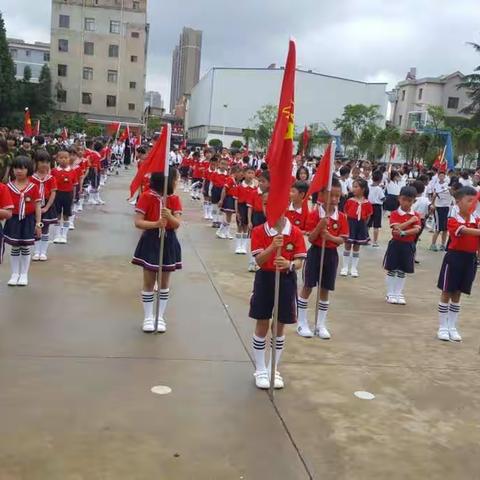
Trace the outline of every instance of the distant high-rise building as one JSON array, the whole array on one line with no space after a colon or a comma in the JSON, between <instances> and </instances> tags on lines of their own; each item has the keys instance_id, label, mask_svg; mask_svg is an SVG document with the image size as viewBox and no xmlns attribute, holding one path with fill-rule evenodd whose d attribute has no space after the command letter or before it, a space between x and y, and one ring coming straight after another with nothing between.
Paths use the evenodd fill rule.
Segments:
<instances>
[{"instance_id":1,"label":"distant high-rise building","mask_svg":"<svg viewBox=\"0 0 480 480\"><path fill-rule=\"evenodd\" d=\"M95 121L119 121L132 123L141 122L143 116L149 27L147 23L147 0L51 0L52 4L50 60L54 98L59 110L84 114L86 118Z\"/></svg>"},{"instance_id":2,"label":"distant high-rise building","mask_svg":"<svg viewBox=\"0 0 480 480\"><path fill-rule=\"evenodd\" d=\"M14 63L15 73L16 79L23 79L25 67L29 67L32 75L30 81L36 83L38 81L41 70L44 64L48 64L50 60L50 44L41 42L27 43L23 40L18 39L8 38L8 46L10 54Z\"/></svg>"},{"instance_id":3,"label":"distant high-rise building","mask_svg":"<svg viewBox=\"0 0 480 480\"><path fill-rule=\"evenodd\" d=\"M159 109L163 108L163 101L160 93L156 91L147 91L145 95L145 107L150 106L150 107L155 109Z\"/></svg>"},{"instance_id":4,"label":"distant high-rise building","mask_svg":"<svg viewBox=\"0 0 480 480\"><path fill-rule=\"evenodd\" d=\"M190 94L192 88L198 83L200 74L202 38L202 31L191 29L193 28L184 27L179 39L179 43L174 49L172 56L171 96L170 99L170 111L174 112L177 105L185 94Z\"/></svg>"}]
</instances>

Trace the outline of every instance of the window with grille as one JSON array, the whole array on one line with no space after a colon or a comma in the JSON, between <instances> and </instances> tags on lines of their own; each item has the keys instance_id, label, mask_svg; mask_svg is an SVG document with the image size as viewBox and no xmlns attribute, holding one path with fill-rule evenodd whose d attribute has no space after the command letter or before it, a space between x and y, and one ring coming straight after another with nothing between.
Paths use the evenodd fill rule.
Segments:
<instances>
[{"instance_id":1,"label":"window with grille","mask_svg":"<svg viewBox=\"0 0 480 480\"><path fill-rule=\"evenodd\" d=\"M84 42L84 54L87 55L94 55L94 43L92 42Z\"/></svg>"},{"instance_id":2,"label":"window with grille","mask_svg":"<svg viewBox=\"0 0 480 480\"><path fill-rule=\"evenodd\" d=\"M85 31L95 31L95 19L93 18L85 18L84 23L84 27Z\"/></svg>"},{"instance_id":3,"label":"window with grille","mask_svg":"<svg viewBox=\"0 0 480 480\"><path fill-rule=\"evenodd\" d=\"M107 73L107 81L111 83L117 83L118 79L118 74L117 70L108 70Z\"/></svg>"},{"instance_id":4,"label":"window with grille","mask_svg":"<svg viewBox=\"0 0 480 480\"><path fill-rule=\"evenodd\" d=\"M68 40L64 39L59 39L58 42L58 48L59 52L68 52L69 47Z\"/></svg>"},{"instance_id":5,"label":"window with grille","mask_svg":"<svg viewBox=\"0 0 480 480\"><path fill-rule=\"evenodd\" d=\"M119 55L119 46L117 45L109 45L109 57L112 57L117 58Z\"/></svg>"},{"instance_id":6,"label":"window with grille","mask_svg":"<svg viewBox=\"0 0 480 480\"><path fill-rule=\"evenodd\" d=\"M93 104L92 103L92 93L88 93L82 92L82 104L89 105Z\"/></svg>"},{"instance_id":7,"label":"window with grille","mask_svg":"<svg viewBox=\"0 0 480 480\"><path fill-rule=\"evenodd\" d=\"M67 91L62 89L58 89L60 90L57 90L57 101L60 103L65 103L67 100Z\"/></svg>"},{"instance_id":8,"label":"window with grille","mask_svg":"<svg viewBox=\"0 0 480 480\"><path fill-rule=\"evenodd\" d=\"M131 57L131 61L132 63L136 63L138 61L138 57L136 55L132 55Z\"/></svg>"},{"instance_id":9,"label":"window with grille","mask_svg":"<svg viewBox=\"0 0 480 480\"><path fill-rule=\"evenodd\" d=\"M447 106L448 109L458 109L459 103L459 97L448 97L448 101Z\"/></svg>"},{"instance_id":10,"label":"window with grille","mask_svg":"<svg viewBox=\"0 0 480 480\"><path fill-rule=\"evenodd\" d=\"M110 33L115 34L119 34L120 32L120 21L115 21L111 20L110 23Z\"/></svg>"},{"instance_id":11,"label":"window with grille","mask_svg":"<svg viewBox=\"0 0 480 480\"><path fill-rule=\"evenodd\" d=\"M129 103L128 106L128 108L130 111L135 110L135 104L133 103Z\"/></svg>"},{"instance_id":12,"label":"window with grille","mask_svg":"<svg viewBox=\"0 0 480 480\"><path fill-rule=\"evenodd\" d=\"M129 82L130 89L136 89L136 82L131 82L133 81Z\"/></svg>"},{"instance_id":13,"label":"window with grille","mask_svg":"<svg viewBox=\"0 0 480 480\"><path fill-rule=\"evenodd\" d=\"M83 67L83 79L86 80L93 80L93 68L91 67Z\"/></svg>"},{"instance_id":14,"label":"window with grille","mask_svg":"<svg viewBox=\"0 0 480 480\"><path fill-rule=\"evenodd\" d=\"M116 107L116 96L112 95L107 95L106 100L106 106L109 107Z\"/></svg>"},{"instance_id":15,"label":"window with grille","mask_svg":"<svg viewBox=\"0 0 480 480\"><path fill-rule=\"evenodd\" d=\"M59 27L62 28L67 28L67 30L70 26L70 16L66 15L59 15Z\"/></svg>"},{"instance_id":16,"label":"window with grille","mask_svg":"<svg viewBox=\"0 0 480 480\"><path fill-rule=\"evenodd\" d=\"M66 77L67 75L67 65L62 64L58 64L57 71L59 77Z\"/></svg>"}]
</instances>

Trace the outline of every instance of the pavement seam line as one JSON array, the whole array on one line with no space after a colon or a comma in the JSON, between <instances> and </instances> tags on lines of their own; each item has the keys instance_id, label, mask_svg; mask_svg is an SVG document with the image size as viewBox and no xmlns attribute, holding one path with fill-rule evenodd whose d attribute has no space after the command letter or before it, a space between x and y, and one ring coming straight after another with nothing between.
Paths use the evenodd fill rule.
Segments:
<instances>
[{"instance_id":1,"label":"pavement seam line","mask_svg":"<svg viewBox=\"0 0 480 480\"><path fill-rule=\"evenodd\" d=\"M211 285L220 301L234 331L243 347L253 367L254 366L254 362L249 350L245 344L235 323L217 287L211 274L199 253L192 239L188 226L186 229L186 235L190 244L207 276ZM297 444L274 400L265 392L272 405L275 412L280 421L282 426L306 472L309 480L314 480L313 474L308 466L306 461Z\"/></svg>"}]
</instances>

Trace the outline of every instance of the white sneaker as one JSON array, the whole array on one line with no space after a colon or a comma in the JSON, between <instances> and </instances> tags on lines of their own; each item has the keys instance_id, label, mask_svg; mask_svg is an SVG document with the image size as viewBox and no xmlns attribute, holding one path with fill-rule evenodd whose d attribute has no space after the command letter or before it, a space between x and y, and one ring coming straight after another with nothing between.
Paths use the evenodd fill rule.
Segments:
<instances>
[{"instance_id":1,"label":"white sneaker","mask_svg":"<svg viewBox=\"0 0 480 480\"><path fill-rule=\"evenodd\" d=\"M20 286L28 286L28 274L20 274L18 280L17 285Z\"/></svg>"},{"instance_id":2,"label":"white sneaker","mask_svg":"<svg viewBox=\"0 0 480 480\"><path fill-rule=\"evenodd\" d=\"M274 388L277 389L283 389L284 387L284 381L282 377L278 371L275 372Z\"/></svg>"},{"instance_id":3,"label":"white sneaker","mask_svg":"<svg viewBox=\"0 0 480 480\"><path fill-rule=\"evenodd\" d=\"M159 318L158 320L157 327L157 332L160 333L165 333L166 331L166 323L163 318Z\"/></svg>"},{"instance_id":4,"label":"white sneaker","mask_svg":"<svg viewBox=\"0 0 480 480\"><path fill-rule=\"evenodd\" d=\"M450 328L448 334L449 332L449 339L452 341L458 342L462 341L462 337L461 336L456 328Z\"/></svg>"},{"instance_id":5,"label":"white sneaker","mask_svg":"<svg viewBox=\"0 0 480 480\"><path fill-rule=\"evenodd\" d=\"M225 233L220 229L218 231L217 229L216 236L221 239L225 239L227 238Z\"/></svg>"},{"instance_id":6,"label":"white sneaker","mask_svg":"<svg viewBox=\"0 0 480 480\"><path fill-rule=\"evenodd\" d=\"M235 254L243 254L243 252L242 247L238 246L235 250Z\"/></svg>"},{"instance_id":7,"label":"white sneaker","mask_svg":"<svg viewBox=\"0 0 480 480\"><path fill-rule=\"evenodd\" d=\"M402 295L398 295L397 299L397 303L400 305L406 305L406 300L404 296Z\"/></svg>"},{"instance_id":8,"label":"white sneaker","mask_svg":"<svg viewBox=\"0 0 480 480\"><path fill-rule=\"evenodd\" d=\"M348 276L348 268L342 268L340 272L340 276Z\"/></svg>"},{"instance_id":9,"label":"white sneaker","mask_svg":"<svg viewBox=\"0 0 480 480\"><path fill-rule=\"evenodd\" d=\"M320 326L322 327L316 327L315 331L315 335L322 339L331 339L331 337L330 333L325 326Z\"/></svg>"},{"instance_id":10,"label":"white sneaker","mask_svg":"<svg viewBox=\"0 0 480 480\"><path fill-rule=\"evenodd\" d=\"M40 255L39 253L35 253L32 257L32 261L39 261L40 259Z\"/></svg>"},{"instance_id":11,"label":"white sneaker","mask_svg":"<svg viewBox=\"0 0 480 480\"><path fill-rule=\"evenodd\" d=\"M143 324L142 330L147 333L151 333L155 331L155 324L154 326L155 321L154 318L145 318Z\"/></svg>"},{"instance_id":12,"label":"white sneaker","mask_svg":"<svg viewBox=\"0 0 480 480\"><path fill-rule=\"evenodd\" d=\"M356 268L352 268L351 271L351 275L354 279L355 278L359 277L359 273L357 269Z\"/></svg>"},{"instance_id":13,"label":"white sneaker","mask_svg":"<svg viewBox=\"0 0 480 480\"><path fill-rule=\"evenodd\" d=\"M61 244L62 242L62 237L58 236L59 237L55 237L53 241L53 243L57 244Z\"/></svg>"},{"instance_id":14,"label":"white sneaker","mask_svg":"<svg viewBox=\"0 0 480 480\"><path fill-rule=\"evenodd\" d=\"M256 387L260 389L269 389L270 387L270 380L269 376L268 371L256 371L254 374Z\"/></svg>"},{"instance_id":15,"label":"white sneaker","mask_svg":"<svg viewBox=\"0 0 480 480\"><path fill-rule=\"evenodd\" d=\"M303 325L299 324L296 330L298 335L305 338L311 338L313 337L313 333L308 325Z\"/></svg>"},{"instance_id":16,"label":"white sneaker","mask_svg":"<svg viewBox=\"0 0 480 480\"><path fill-rule=\"evenodd\" d=\"M230 240L234 239L234 236L229 232L227 232L225 236L226 238Z\"/></svg>"},{"instance_id":17,"label":"white sneaker","mask_svg":"<svg viewBox=\"0 0 480 480\"><path fill-rule=\"evenodd\" d=\"M79 205L77 209L77 212L83 212L83 206Z\"/></svg>"},{"instance_id":18,"label":"white sneaker","mask_svg":"<svg viewBox=\"0 0 480 480\"><path fill-rule=\"evenodd\" d=\"M387 303L392 304L398 304L398 300L396 296L392 295L387 295L386 299Z\"/></svg>"},{"instance_id":19,"label":"white sneaker","mask_svg":"<svg viewBox=\"0 0 480 480\"><path fill-rule=\"evenodd\" d=\"M69 230L75 230L75 226L73 222L69 222Z\"/></svg>"},{"instance_id":20,"label":"white sneaker","mask_svg":"<svg viewBox=\"0 0 480 480\"><path fill-rule=\"evenodd\" d=\"M256 270L256 264L252 262L250 264L249 262L248 268L248 272L255 272Z\"/></svg>"},{"instance_id":21,"label":"white sneaker","mask_svg":"<svg viewBox=\"0 0 480 480\"><path fill-rule=\"evenodd\" d=\"M244 255L248 254L247 253L247 248L245 247L241 247L241 251L240 253Z\"/></svg>"},{"instance_id":22,"label":"white sneaker","mask_svg":"<svg viewBox=\"0 0 480 480\"><path fill-rule=\"evenodd\" d=\"M12 275L9 280L7 284L10 286L18 286L19 274L12 274Z\"/></svg>"},{"instance_id":23,"label":"white sneaker","mask_svg":"<svg viewBox=\"0 0 480 480\"><path fill-rule=\"evenodd\" d=\"M39 259L41 261L47 261L48 259L47 255L45 254L40 254Z\"/></svg>"},{"instance_id":24,"label":"white sneaker","mask_svg":"<svg viewBox=\"0 0 480 480\"><path fill-rule=\"evenodd\" d=\"M62 244L67 244L68 242L67 243L67 238L63 237L61 237L59 243Z\"/></svg>"},{"instance_id":25,"label":"white sneaker","mask_svg":"<svg viewBox=\"0 0 480 480\"><path fill-rule=\"evenodd\" d=\"M440 340L445 341L449 341L450 339L449 330L446 328L439 328L438 332L437 333L437 338Z\"/></svg>"},{"instance_id":26,"label":"white sneaker","mask_svg":"<svg viewBox=\"0 0 480 480\"><path fill-rule=\"evenodd\" d=\"M99 197L97 199L97 204L100 205L105 205L106 202Z\"/></svg>"},{"instance_id":27,"label":"white sneaker","mask_svg":"<svg viewBox=\"0 0 480 480\"><path fill-rule=\"evenodd\" d=\"M86 202L90 205L98 205L97 201L93 198L89 198L88 202Z\"/></svg>"}]
</instances>

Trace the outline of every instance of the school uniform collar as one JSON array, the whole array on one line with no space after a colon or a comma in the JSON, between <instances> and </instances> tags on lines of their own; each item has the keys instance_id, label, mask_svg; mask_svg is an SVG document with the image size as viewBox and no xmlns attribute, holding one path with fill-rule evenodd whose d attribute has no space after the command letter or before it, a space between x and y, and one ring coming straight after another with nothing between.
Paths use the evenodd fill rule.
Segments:
<instances>
[{"instance_id":1,"label":"school uniform collar","mask_svg":"<svg viewBox=\"0 0 480 480\"><path fill-rule=\"evenodd\" d=\"M35 173L31 176L40 182L42 183L46 182L52 178L52 175L48 174L43 178L39 177L37 173Z\"/></svg>"},{"instance_id":2,"label":"school uniform collar","mask_svg":"<svg viewBox=\"0 0 480 480\"><path fill-rule=\"evenodd\" d=\"M228 171L222 172L218 169L216 169L215 172L220 175L224 175L226 176L228 175Z\"/></svg>"},{"instance_id":3,"label":"school uniform collar","mask_svg":"<svg viewBox=\"0 0 480 480\"><path fill-rule=\"evenodd\" d=\"M70 166L65 167L67 168L63 168L59 166L57 168L58 171L63 171L68 172L72 170Z\"/></svg>"},{"instance_id":4,"label":"school uniform collar","mask_svg":"<svg viewBox=\"0 0 480 480\"><path fill-rule=\"evenodd\" d=\"M292 202L291 204L290 202L289 208L288 206L288 211L293 211L299 214L301 214L303 211L303 207L297 208L294 207Z\"/></svg>"},{"instance_id":5,"label":"school uniform collar","mask_svg":"<svg viewBox=\"0 0 480 480\"><path fill-rule=\"evenodd\" d=\"M261 189L259 188L261 187L257 187L257 192L259 195L263 195L263 193Z\"/></svg>"},{"instance_id":6,"label":"school uniform collar","mask_svg":"<svg viewBox=\"0 0 480 480\"><path fill-rule=\"evenodd\" d=\"M264 222L264 229L266 233L269 237L273 237L279 235L279 233L276 229L269 227L268 222ZM285 219L285 224L281 234L286 236L290 235L292 228L291 222L286 217Z\"/></svg>"},{"instance_id":7,"label":"school uniform collar","mask_svg":"<svg viewBox=\"0 0 480 480\"><path fill-rule=\"evenodd\" d=\"M397 210L398 213L403 216L406 215L414 215L415 213L413 209L413 208L406 212L400 207Z\"/></svg>"},{"instance_id":8,"label":"school uniform collar","mask_svg":"<svg viewBox=\"0 0 480 480\"><path fill-rule=\"evenodd\" d=\"M247 188L255 188L256 186L254 181L250 184L248 184L243 180L241 184L242 187Z\"/></svg>"},{"instance_id":9,"label":"school uniform collar","mask_svg":"<svg viewBox=\"0 0 480 480\"><path fill-rule=\"evenodd\" d=\"M460 214L458 209L459 208L455 206L450 216L462 224L466 224L475 223L475 218L473 214L469 214L469 216L468 221L463 218Z\"/></svg>"}]
</instances>

